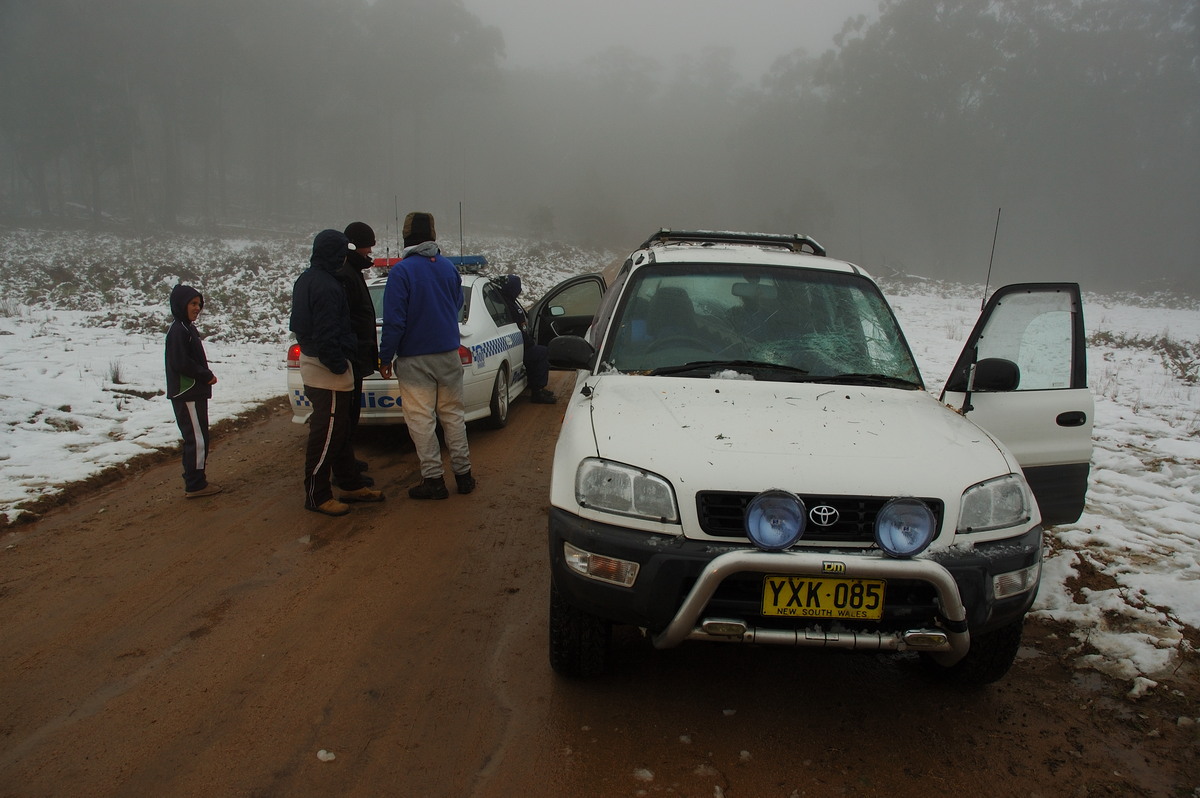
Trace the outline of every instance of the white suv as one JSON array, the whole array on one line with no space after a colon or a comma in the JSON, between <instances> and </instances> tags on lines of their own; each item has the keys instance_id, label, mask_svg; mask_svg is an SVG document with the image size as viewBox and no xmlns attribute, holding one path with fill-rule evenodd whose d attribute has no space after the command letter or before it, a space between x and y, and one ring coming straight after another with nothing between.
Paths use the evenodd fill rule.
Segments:
<instances>
[{"instance_id":1,"label":"white suv","mask_svg":"<svg viewBox=\"0 0 1200 798\"><path fill-rule=\"evenodd\" d=\"M565 308L556 297L603 278L587 275L547 294L532 311L535 334L549 342L552 365L577 370L554 457L549 524L551 577L550 660L556 672L588 676L606 669L612 624L640 626L659 649L694 640L919 652L935 671L964 682L987 683L1003 677L1015 659L1023 621L1039 587L1043 526L1075 520L1082 510L1091 454L1092 397L1086 385L1084 332L1078 284L1031 284L1002 288L991 298L939 400L928 392L891 309L873 279L856 265L825 257L824 248L808 237L662 230L631 255L603 295L593 318Z\"/></svg>"}]
</instances>

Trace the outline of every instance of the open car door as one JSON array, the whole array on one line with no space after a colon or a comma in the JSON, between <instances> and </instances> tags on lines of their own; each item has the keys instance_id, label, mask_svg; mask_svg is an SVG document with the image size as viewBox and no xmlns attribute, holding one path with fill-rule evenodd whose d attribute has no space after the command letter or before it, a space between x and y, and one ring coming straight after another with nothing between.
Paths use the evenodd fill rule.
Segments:
<instances>
[{"instance_id":1,"label":"open car door","mask_svg":"<svg viewBox=\"0 0 1200 798\"><path fill-rule=\"evenodd\" d=\"M601 273L589 273L569 278L548 291L533 306L529 312L531 332L537 344L547 345L553 338L564 335L585 336L596 314L606 287L605 281Z\"/></svg>"},{"instance_id":2,"label":"open car door","mask_svg":"<svg viewBox=\"0 0 1200 798\"><path fill-rule=\"evenodd\" d=\"M1045 526L1076 522L1084 507L1092 450L1093 398L1087 386L1086 349L1080 287L1074 283L1034 283L1008 285L996 291L983 310L942 392L942 400L1004 442L1016 456L1035 495Z\"/></svg>"}]
</instances>

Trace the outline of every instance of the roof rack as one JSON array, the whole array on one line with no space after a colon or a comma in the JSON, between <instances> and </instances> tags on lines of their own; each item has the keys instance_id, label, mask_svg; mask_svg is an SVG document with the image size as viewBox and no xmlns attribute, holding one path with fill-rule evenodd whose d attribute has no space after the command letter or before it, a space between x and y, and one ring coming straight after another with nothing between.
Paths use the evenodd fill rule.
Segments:
<instances>
[{"instance_id":1,"label":"roof rack","mask_svg":"<svg viewBox=\"0 0 1200 798\"><path fill-rule=\"evenodd\" d=\"M638 249L645 249L653 244L686 243L695 243L704 244L723 243L746 244L778 247L799 253L804 252L818 256L826 256L826 249L809 236L798 234L774 234L722 231L704 231L672 230L668 228L663 228L651 235Z\"/></svg>"}]
</instances>

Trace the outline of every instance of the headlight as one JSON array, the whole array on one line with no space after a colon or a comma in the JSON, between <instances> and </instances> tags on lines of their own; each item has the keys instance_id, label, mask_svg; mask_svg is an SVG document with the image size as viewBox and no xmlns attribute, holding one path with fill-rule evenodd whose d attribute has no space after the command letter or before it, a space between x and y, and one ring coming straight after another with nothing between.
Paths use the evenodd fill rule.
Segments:
<instances>
[{"instance_id":1,"label":"headlight","mask_svg":"<svg viewBox=\"0 0 1200 798\"><path fill-rule=\"evenodd\" d=\"M780 551L793 545L802 535L806 526L806 510L803 501L795 495L783 490L773 489L759 494L751 500L745 512L745 524L749 538L759 548L766 551Z\"/></svg>"},{"instance_id":2,"label":"headlight","mask_svg":"<svg viewBox=\"0 0 1200 798\"><path fill-rule=\"evenodd\" d=\"M581 506L622 515L644 518L669 523L678 523L678 515L672 489L665 479L657 475L628 466L600 459L588 458L581 463L577 471L575 488L576 500Z\"/></svg>"},{"instance_id":3,"label":"headlight","mask_svg":"<svg viewBox=\"0 0 1200 798\"><path fill-rule=\"evenodd\" d=\"M876 516L875 529L876 542L883 551L890 556L900 558L912 557L924 551L932 541L936 533L937 524L935 515L926 504L915 498L894 498L885 505Z\"/></svg>"},{"instance_id":4,"label":"headlight","mask_svg":"<svg viewBox=\"0 0 1200 798\"><path fill-rule=\"evenodd\" d=\"M963 494L957 532L978 532L1027 524L1032 517L1030 492L1022 475L1010 474L971 486Z\"/></svg>"}]
</instances>

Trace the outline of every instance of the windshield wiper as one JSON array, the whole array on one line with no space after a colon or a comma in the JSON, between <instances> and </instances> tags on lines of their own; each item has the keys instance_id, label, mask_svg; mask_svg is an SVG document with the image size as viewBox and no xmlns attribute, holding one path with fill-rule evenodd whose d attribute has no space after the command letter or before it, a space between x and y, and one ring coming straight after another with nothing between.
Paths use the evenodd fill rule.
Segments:
<instances>
[{"instance_id":1,"label":"windshield wiper","mask_svg":"<svg viewBox=\"0 0 1200 798\"><path fill-rule=\"evenodd\" d=\"M875 385L913 389L918 389L922 387L919 383L895 376L878 373L846 373L832 376L813 377L809 381L816 383L829 383L867 385Z\"/></svg>"},{"instance_id":2,"label":"windshield wiper","mask_svg":"<svg viewBox=\"0 0 1200 798\"><path fill-rule=\"evenodd\" d=\"M649 374L657 376L678 374L695 371L710 371L718 369L729 369L764 370L782 372L801 377L808 375L808 371L801 368L780 364L767 362L746 360L709 360L707 361L695 361L680 365L659 367L650 371Z\"/></svg>"}]
</instances>

